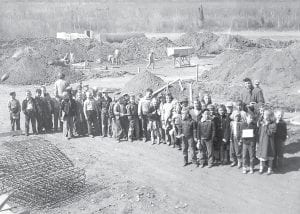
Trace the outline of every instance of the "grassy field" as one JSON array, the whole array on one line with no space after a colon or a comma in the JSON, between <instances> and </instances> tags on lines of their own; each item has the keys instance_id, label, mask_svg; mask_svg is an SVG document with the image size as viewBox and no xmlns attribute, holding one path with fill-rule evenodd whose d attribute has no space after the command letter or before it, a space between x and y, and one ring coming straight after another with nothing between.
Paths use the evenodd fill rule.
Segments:
<instances>
[{"instance_id":1,"label":"grassy field","mask_svg":"<svg viewBox=\"0 0 300 214\"><path fill-rule=\"evenodd\" d=\"M262 1L252 0L212 0L194 1L180 0L144 1L117 0L103 1L89 0L61 1L31 0L15 1L1 0L0 15L0 37L6 39L25 37L54 36L58 31L77 32L81 32L86 29L90 29L100 32L123 32L127 31L146 32L181 32L207 30L212 30L216 31L225 30L232 30L236 31L243 30L300 30L300 4L298 0L266 0ZM199 8L202 4L204 19L201 19Z\"/></svg>"}]
</instances>

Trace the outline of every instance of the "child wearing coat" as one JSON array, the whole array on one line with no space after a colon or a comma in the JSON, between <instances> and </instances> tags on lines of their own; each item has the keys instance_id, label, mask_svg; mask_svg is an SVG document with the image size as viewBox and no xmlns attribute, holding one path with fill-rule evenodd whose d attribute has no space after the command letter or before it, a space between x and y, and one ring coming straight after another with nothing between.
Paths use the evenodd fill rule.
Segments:
<instances>
[{"instance_id":1,"label":"child wearing coat","mask_svg":"<svg viewBox=\"0 0 300 214\"><path fill-rule=\"evenodd\" d=\"M243 124L242 133L242 144L243 142L242 149L243 169L243 174L247 174L248 166L250 166L249 169L250 174L254 174L254 162L256 145L257 137L257 127L252 114L248 114L246 120L247 118L247 122Z\"/></svg>"},{"instance_id":2,"label":"child wearing coat","mask_svg":"<svg viewBox=\"0 0 300 214\"><path fill-rule=\"evenodd\" d=\"M276 130L274 139L275 147L275 153L274 164L274 168L279 169L282 167L283 162L284 144L287 138L287 125L285 121L283 119L284 113L282 110L278 110L276 111L275 112L276 126Z\"/></svg>"},{"instance_id":3,"label":"child wearing coat","mask_svg":"<svg viewBox=\"0 0 300 214\"><path fill-rule=\"evenodd\" d=\"M242 167L242 127L243 123L241 121L241 115L239 111L235 111L233 115L234 121L231 122L231 128L230 149L230 158L232 162L231 165L231 167L238 165L238 169Z\"/></svg>"},{"instance_id":4,"label":"child wearing coat","mask_svg":"<svg viewBox=\"0 0 300 214\"><path fill-rule=\"evenodd\" d=\"M259 137L258 145L257 156L260 161L260 167L259 171L261 175L264 171L264 168L265 162L268 162L268 172L267 170L268 175L272 174L273 172L273 162L275 155L275 149L274 138L276 131L276 123L273 122L273 112L269 110L264 110L263 120L260 124L258 135Z\"/></svg>"}]
</instances>

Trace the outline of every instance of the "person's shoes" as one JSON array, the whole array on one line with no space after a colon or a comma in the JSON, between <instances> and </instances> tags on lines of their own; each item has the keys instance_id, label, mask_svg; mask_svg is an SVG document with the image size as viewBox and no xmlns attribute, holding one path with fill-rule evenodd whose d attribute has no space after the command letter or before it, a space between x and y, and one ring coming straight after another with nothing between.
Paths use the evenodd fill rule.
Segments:
<instances>
[{"instance_id":1,"label":"person's shoes","mask_svg":"<svg viewBox=\"0 0 300 214\"><path fill-rule=\"evenodd\" d=\"M155 141L151 141L152 143L153 146L155 143Z\"/></svg>"},{"instance_id":2,"label":"person's shoes","mask_svg":"<svg viewBox=\"0 0 300 214\"><path fill-rule=\"evenodd\" d=\"M183 167L187 166L188 164L189 163L184 163Z\"/></svg>"},{"instance_id":3,"label":"person's shoes","mask_svg":"<svg viewBox=\"0 0 300 214\"><path fill-rule=\"evenodd\" d=\"M67 137L68 140L72 139L70 138L72 137Z\"/></svg>"},{"instance_id":4,"label":"person's shoes","mask_svg":"<svg viewBox=\"0 0 300 214\"><path fill-rule=\"evenodd\" d=\"M146 143L147 141L147 139L145 138L143 138L143 142Z\"/></svg>"},{"instance_id":5,"label":"person's shoes","mask_svg":"<svg viewBox=\"0 0 300 214\"><path fill-rule=\"evenodd\" d=\"M232 162L230 166L233 167L237 165L237 163L236 162Z\"/></svg>"},{"instance_id":6,"label":"person's shoes","mask_svg":"<svg viewBox=\"0 0 300 214\"><path fill-rule=\"evenodd\" d=\"M94 135L89 135L89 137L94 138Z\"/></svg>"},{"instance_id":7,"label":"person's shoes","mask_svg":"<svg viewBox=\"0 0 300 214\"><path fill-rule=\"evenodd\" d=\"M269 175L273 174L273 170L270 168L268 168L267 176L268 175Z\"/></svg>"},{"instance_id":8,"label":"person's shoes","mask_svg":"<svg viewBox=\"0 0 300 214\"><path fill-rule=\"evenodd\" d=\"M180 147L178 147L178 150L182 150L182 148Z\"/></svg>"},{"instance_id":9,"label":"person's shoes","mask_svg":"<svg viewBox=\"0 0 300 214\"><path fill-rule=\"evenodd\" d=\"M204 168L205 166L205 164L201 164L201 168Z\"/></svg>"},{"instance_id":10,"label":"person's shoes","mask_svg":"<svg viewBox=\"0 0 300 214\"><path fill-rule=\"evenodd\" d=\"M243 167L242 173L245 174L247 174L247 170L246 167Z\"/></svg>"},{"instance_id":11,"label":"person's shoes","mask_svg":"<svg viewBox=\"0 0 300 214\"><path fill-rule=\"evenodd\" d=\"M130 142L133 142L133 139L130 139Z\"/></svg>"},{"instance_id":12,"label":"person's shoes","mask_svg":"<svg viewBox=\"0 0 300 214\"><path fill-rule=\"evenodd\" d=\"M117 139L116 142L119 143L122 141L119 139Z\"/></svg>"},{"instance_id":13,"label":"person's shoes","mask_svg":"<svg viewBox=\"0 0 300 214\"><path fill-rule=\"evenodd\" d=\"M238 165L238 169L242 168L242 163L240 162L239 161L237 167Z\"/></svg>"},{"instance_id":14,"label":"person's shoes","mask_svg":"<svg viewBox=\"0 0 300 214\"><path fill-rule=\"evenodd\" d=\"M254 172L253 168L250 168L249 173L251 174L255 173Z\"/></svg>"},{"instance_id":15,"label":"person's shoes","mask_svg":"<svg viewBox=\"0 0 300 214\"><path fill-rule=\"evenodd\" d=\"M263 174L263 168L260 168L259 171L260 174Z\"/></svg>"},{"instance_id":16,"label":"person's shoes","mask_svg":"<svg viewBox=\"0 0 300 214\"><path fill-rule=\"evenodd\" d=\"M29 133L24 134L27 136L29 136Z\"/></svg>"},{"instance_id":17,"label":"person's shoes","mask_svg":"<svg viewBox=\"0 0 300 214\"><path fill-rule=\"evenodd\" d=\"M213 166L214 165L210 164L209 163L208 168L212 168Z\"/></svg>"}]
</instances>

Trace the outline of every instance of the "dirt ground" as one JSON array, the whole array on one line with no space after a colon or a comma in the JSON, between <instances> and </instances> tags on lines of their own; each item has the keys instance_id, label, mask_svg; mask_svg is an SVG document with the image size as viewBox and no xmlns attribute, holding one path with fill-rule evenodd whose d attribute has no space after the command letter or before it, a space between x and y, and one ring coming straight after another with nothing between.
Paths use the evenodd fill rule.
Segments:
<instances>
[{"instance_id":1,"label":"dirt ground","mask_svg":"<svg viewBox=\"0 0 300 214\"><path fill-rule=\"evenodd\" d=\"M87 177L87 188L83 193L57 206L41 210L33 210L32 213L41 214L75 214L122 213L126 214L157 213L186 213L190 214L201 213L300 213L300 207L299 203L300 197L300 127L289 126L289 138L285 147L284 170L270 176L258 174L257 168L253 175L244 175L240 170L226 166L219 166L211 168L196 168L191 165L182 168L183 156L181 152L166 145L150 145L150 143L136 142L126 142L116 143L113 139L97 137L93 139L89 138L79 138L68 141L63 138L61 133L41 135L37 137L50 141L60 148L74 163L78 167L85 169ZM16 86L0 85L0 127L3 133L9 131L9 116L7 110L8 93L13 90L17 92L17 97L22 101L25 89L34 90L35 86ZM157 68L152 72L166 81L170 81L178 78L187 79L195 78L196 67L178 69L172 68L172 60L157 62ZM145 64L126 65L115 69L119 71L123 69L131 73L123 77L96 79L82 82L91 86L121 88L137 71L137 66L144 70ZM192 64L200 63L200 72L217 64L213 57L207 57L199 60L193 57ZM24 128L24 119L22 115L20 127ZM14 139L22 139L26 136L18 136ZM51 93L53 87L49 85L48 89ZM295 114L287 114L287 117L291 117ZM6 139L2 137L1 141Z\"/></svg>"}]
</instances>

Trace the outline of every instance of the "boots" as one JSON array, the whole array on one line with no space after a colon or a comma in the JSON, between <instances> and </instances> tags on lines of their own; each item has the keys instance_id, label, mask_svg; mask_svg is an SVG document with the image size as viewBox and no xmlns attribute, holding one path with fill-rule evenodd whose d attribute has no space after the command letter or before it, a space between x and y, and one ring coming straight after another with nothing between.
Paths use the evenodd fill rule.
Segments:
<instances>
[{"instance_id":1,"label":"boots","mask_svg":"<svg viewBox=\"0 0 300 214\"><path fill-rule=\"evenodd\" d=\"M269 160L268 163L268 170L267 174L270 175L273 173L272 167L273 163L273 160Z\"/></svg>"},{"instance_id":2,"label":"boots","mask_svg":"<svg viewBox=\"0 0 300 214\"><path fill-rule=\"evenodd\" d=\"M260 161L259 169L259 173L262 174L264 169L264 165L263 161Z\"/></svg>"}]
</instances>

